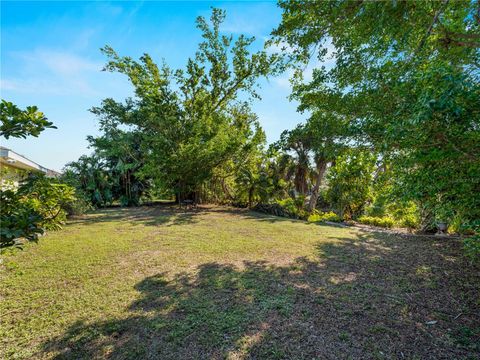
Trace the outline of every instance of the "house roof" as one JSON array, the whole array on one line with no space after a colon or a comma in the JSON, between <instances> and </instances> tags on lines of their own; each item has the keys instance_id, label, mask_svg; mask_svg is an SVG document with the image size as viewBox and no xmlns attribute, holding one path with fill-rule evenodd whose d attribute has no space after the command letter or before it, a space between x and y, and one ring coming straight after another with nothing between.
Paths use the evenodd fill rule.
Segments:
<instances>
[{"instance_id":1,"label":"house roof","mask_svg":"<svg viewBox=\"0 0 480 360\"><path fill-rule=\"evenodd\" d=\"M0 164L4 164L11 167L24 170L31 171L36 171L45 173L47 176L54 177L61 175L57 172L44 167L20 154L10 149L0 146Z\"/></svg>"}]
</instances>

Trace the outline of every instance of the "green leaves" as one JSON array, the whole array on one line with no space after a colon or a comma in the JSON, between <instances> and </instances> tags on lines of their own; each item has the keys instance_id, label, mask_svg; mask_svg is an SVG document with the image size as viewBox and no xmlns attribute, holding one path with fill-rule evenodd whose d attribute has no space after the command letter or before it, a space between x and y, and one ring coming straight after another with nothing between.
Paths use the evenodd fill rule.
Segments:
<instances>
[{"instance_id":1,"label":"green leaves","mask_svg":"<svg viewBox=\"0 0 480 360\"><path fill-rule=\"evenodd\" d=\"M351 149L336 158L335 164L331 168L328 174L328 178L329 188L327 193L327 197L335 208L339 211L343 218L350 219L361 214L366 204L371 200L372 196L373 178L376 160L376 156L368 151L357 149Z\"/></svg>"},{"instance_id":2,"label":"green leaves","mask_svg":"<svg viewBox=\"0 0 480 360\"><path fill-rule=\"evenodd\" d=\"M8 139L11 137L21 138L25 138L28 136L32 136L36 137L47 128L52 128L56 129L52 122L49 122L42 112L40 112L36 106L29 106L24 110L22 110L12 103L5 100L2 100L0 104L0 117L1 121L0 130L0 135Z\"/></svg>"},{"instance_id":3,"label":"green leaves","mask_svg":"<svg viewBox=\"0 0 480 360\"><path fill-rule=\"evenodd\" d=\"M237 101L242 92L249 99L257 97L255 90L257 78L274 72L278 56L269 56L263 51L251 53L248 48L255 40L241 35L237 37L222 35L220 29L226 12L214 8L209 21L202 17L197 18L197 27L202 33L202 39L194 58L188 59L185 69L173 71L167 65L157 66L149 55L145 54L137 61L127 57L121 57L109 46L102 50L110 59L105 68L109 71L116 71L126 75L135 89L136 97L125 104L119 104L107 99L100 108L94 108L93 112L99 116L105 130L107 122L131 126L122 136L126 136L131 132L139 135L139 149L145 156L140 171L142 175L154 179L157 185L166 189L186 193L198 191L202 184L212 179L216 170L230 161L237 162L249 152L254 150L263 140L256 116L252 113L247 102ZM100 139L95 139L94 146L101 148Z\"/></svg>"},{"instance_id":4,"label":"green leaves","mask_svg":"<svg viewBox=\"0 0 480 360\"><path fill-rule=\"evenodd\" d=\"M30 174L28 178L19 186L17 192L20 197L20 202L32 204L31 206L41 217L40 225L47 230L56 230L60 229L66 220L66 214L65 207L76 200L74 188L66 184L60 182L55 179L45 177L44 175Z\"/></svg>"},{"instance_id":5,"label":"green leaves","mask_svg":"<svg viewBox=\"0 0 480 360\"><path fill-rule=\"evenodd\" d=\"M2 206L0 206L0 219L1 223L0 234L0 248L11 246L20 245L19 239L22 238L32 241L37 241L39 235L43 234L45 229L52 230L60 229L66 219L66 213L65 208L76 200L75 195L75 191L72 187L41 175L31 174L16 190L4 189L0 190L0 199Z\"/></svg>"},{"instance_id":6,"label":"green leaves","mask_svg":"<svg viewBox=\"0 0 480 360\"><path fill-rule=\"evenodd\" d=\"M17 239L24 238L30 241L38 241L38 236L44 233L41 225L42 221L42 217L35 209L32 203L22 201L22 197L15 190L3 189L0 192L0 200L2 205L0 207L0 218L1 222L0 233L0 249L11 246L20 245Z\"/></svg>"},{"instance_id":7,"label":"green leaves","mask_svg":"<svg viewBox=\"0 0 480 360\"><path fill-rule=\"evenodd\" d=\"M415 201L427 216L434 219L435 212L447 209L452 218L459 217L465 220L478 219L480 206L480 108L479 63L480 33L478 18L478 1L371 2L346 1L326 2L286 0L278 3L283 10L282 22L274 32L272 42L288 45L291 50L288 56L299 70L314 56L322 63L331 52L336 62L327 68L313 70L313 80L305 84L300 76L295 79L292 97L300 101L299 110L313 111L312 128L317 129L316 138L323 138L335 129L326 117L333 115L347 131L336 134L350 138L349 145L363 145L372 148L392 165L393 194L402 202Z\"/></svg>"}]
</instances>

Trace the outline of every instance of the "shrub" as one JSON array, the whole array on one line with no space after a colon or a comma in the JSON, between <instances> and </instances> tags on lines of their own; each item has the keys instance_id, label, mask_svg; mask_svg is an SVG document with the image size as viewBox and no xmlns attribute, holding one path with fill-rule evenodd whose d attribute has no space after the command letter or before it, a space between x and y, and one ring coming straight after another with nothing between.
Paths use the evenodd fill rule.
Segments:
<instances>
[{"instance_id":1,"label":"shrub","mask_svg":"<svg viewBox=\"0 0 480 360\"><path fill-rule=\"evenodd\" d=\"M82 215L91 210L93 210L93 206L86 199L86 198L76 194L76 200L70 201L65 203L62 207L68 216Z\"/></svg>"},{"instance_id":2,"label":"shrub","mask_svg":"<svg viewBox=\"0 0 480 360\"><path fill-rule=\"evenodd\" d=\"M276 203L282 207L289 218L290 217L300 219L306 219L309 213L303 208L305 201L305 196L299 196L295 199L289 198L282 200L277 200Z\"/></svg>"},{"instance_id":3,"label":"shrub","mask_svg":"<svg viewBox=\"0 0 480 360\"><path fill-rule=\"evenodd\" d=\"M16 191L10 189L8 190L0 190L0 200L1 204L0 209L0 220L1 224L0 229L0 248L18 245L17 239L24 238L30 241L36 241L39 235L43 234L43 230L41 225L42 221L42 217L33 207L31 203L27 202L22 202L20 197Z\"/></svg>"},{"instance_id":4,"label":"shrub","mask_svg":"<svg viewBox=\"0 0 480 360\"><path fill-rule=\"evenodd\" d=\"M414 229L418 227L419 225L419 221L418 216L413 215L409 214L410 215L405 215L397 222L398 226L405 228Z\"/></svg>"},{"instance_id":5,"label":"shrub","mask_svg":"<svg viewBox=\"0 0 480 360\"><path fill-rule=\"evenodd\" d=\"M45 229L52 230L60 229L66 220L67 213L64 208L70 203L76 201L74 188L68 185L61 183L54 179L48 178L42 175L31 175L19 188L17 192L23 203L30 203L33 208L42 218L42 225Z\"/></svg>"},{"instance_id":6,"label":"shrub","mask_svg":"<svg viewBox=\"0 0 480 360\"><path fill-rule=\"evenodd\" d=\"M334 222L340 222L343 220L338 215L331 211L329 212L323 213L315 211L308 217L308 222L323 222L327 221Z\"/></svg>"},{"instance_id":7,"label":"shrub","mask_svg":"<svg viewBox=\"0 0 480 360\"><path fill-rule=\"evenodd\" d=\"M388 228L394 227L393 226L395 222L393 218L388 217L381 217L365 216L361 216L356 220L359 222L363 224L381 227Z\"/></svg>"},{"instance_id":8,"label":"shrub","mask_svg":"<svg viewBox=\"0 0 480 360\"><path fill-rule=\"evenodd\" d=\"M19 245L18 239L24 238L30 241L36 241L39 235L44 233L44 229L56 230L60 228L66 219L66 213L65 208L66 204L75 202L74 189L68 185L60 183L54 179L49 179L41 175L32 175L16 189L6 189L0 191L1 202L0 211L0 220L1 224L0 235L0 247L4 248L10 246Z\"/></svg>"},{"instance_id":9,"label":"shrub","mask_svg":"<svg viewBox=\"0 0 480 360\"><path fill-rule=\"evenodd\" d=\"M290 198L286 198L288 199L281 200L277 200L277 204L279 205L289 213L294 214L296 214L298 210L297 206L294 199Z\"/></svg>"},{"instance_id":10,"label":"shrub","mask_svg":"<svg viewBox=\"0 0 480 360\"><path fill-rule=\"evenodd\" d=\"M307 211L303 207L304 201L304 197L299 197L295 199L289 198L282 200L278 200L274 203L270 203L266 204L262 203L257 204L253 209L254 210L260 212L269 214L277 216L286 217L297 219L306 219L308 215Z\"/></svg>"}]
</instances>

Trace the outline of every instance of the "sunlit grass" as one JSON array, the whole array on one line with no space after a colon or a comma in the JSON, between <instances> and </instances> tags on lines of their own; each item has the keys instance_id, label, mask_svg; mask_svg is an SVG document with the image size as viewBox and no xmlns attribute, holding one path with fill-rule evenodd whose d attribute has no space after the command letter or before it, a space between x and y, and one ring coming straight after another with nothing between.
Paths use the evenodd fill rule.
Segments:
<instances>
[{"instance_id":1,"label":"sunlit grass","mask_svg":"<svg viewBox=\"0 0 480 360\"><path fill-rule=\"evenodd\" d=\"M354 229L319 225L227 208L211 207L186 212L164 206L144 208L103 210L70 222L63 230L49 233L36 244L27 245L24 250L2 257L0 358L49 358L57 356L68 358L238 358L291 358L294 354L334 356L336 343L356 349L389 353L388 345L382 349L382 342L371 342L372 332L380 337L386 333L372 330L387 328L390 333L396 334L428 314L408 307L409 297L439 286L446 278L429 258L432 245L426 242L413 243L399 238L366 234ZM365 339L362 334L364 325L355 323L358 313L365 317ZM304 347L305 342L312 336L326 339ZM396 314L400 317L392 323L385 319ZM333 347L321 345L329 337ZM450 297L441 304L448 307ZM452 327L446 323L442 331ZM458 265L449 261L450 268ZM345 327L350 322L354 328Z\"/></svg>"}]
</instances>

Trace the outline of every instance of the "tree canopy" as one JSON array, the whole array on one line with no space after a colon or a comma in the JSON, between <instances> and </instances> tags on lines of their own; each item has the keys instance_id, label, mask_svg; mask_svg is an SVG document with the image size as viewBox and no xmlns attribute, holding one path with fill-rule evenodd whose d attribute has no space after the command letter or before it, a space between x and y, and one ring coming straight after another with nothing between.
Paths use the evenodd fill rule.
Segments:
<instances>
[{"instance_id":1,"label":"tree canopy","mask_svg":"<svg viewBox=\"0 0 480 360\"><path fill-rule=\"evenodd\" d=\"M312 82L304 82L299 74L293 90L293 96L301 101L300 110L312 110L317 113L329 114L334 110L338 117L347 121L356 143L374 147L384 161L391 163L395 170L396 194L399 198L414 200L429 209L424 215L425 222L430 222L436 214L450 219L456 215L471 218L479 217L480 201L480 175L479 58L480 38L478 12L479 3L475 1L431 1L417 2L395 1L385 2L357 1L316 2L292 0L278 2L283 11L282 22L274 32L273 41L284 46L289 59L297 64L304 64L314 57L323 62L327 56L334 56L335 64L332 68L318 67L314 70Z\"/></svg>"},{"instance_id":2,"label":"tree canopy","mask_svg":"<svg viewBox=\"0 0 480 360\"><path fill-rule=\"evenodd\" d=\"M146 155L142 173L151 177L161 186L172 189L180 196L198 192L202 184L211 178L215 169L231 161L238 163L249 156L245 155L264 142L264 136L255 114L250 110L249 99L258 98L255 88L257 79L272 74L278 65L277 56L262 51L251 53L248 49L255 39L241 35L237 37L221 35L220 26L225 17L225 12L214 8L209 22L203 17L197 17L197 28L201 31L203 40L199 45L194 58L188 59L186 69L172 70L165 62L159 67L149 55L145 53L138 62L129 57L121 57L111 48L107 46L102 50L110 59L104 69L125 74L133 85L136 97L120 103L108 98L94 112L101 117L115 117L115 121L132 129L142 137L141 149Z\"/></svg>"}]
</instances>

